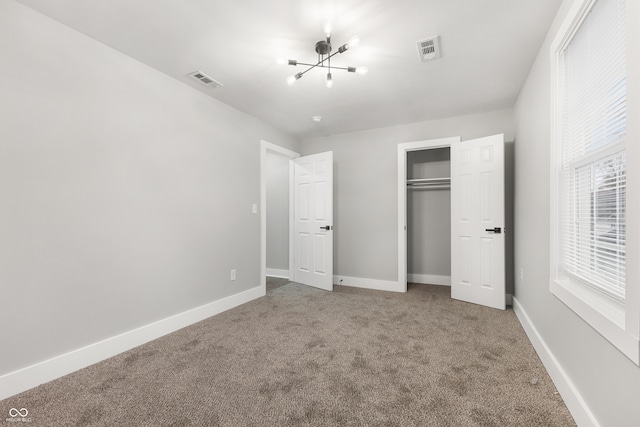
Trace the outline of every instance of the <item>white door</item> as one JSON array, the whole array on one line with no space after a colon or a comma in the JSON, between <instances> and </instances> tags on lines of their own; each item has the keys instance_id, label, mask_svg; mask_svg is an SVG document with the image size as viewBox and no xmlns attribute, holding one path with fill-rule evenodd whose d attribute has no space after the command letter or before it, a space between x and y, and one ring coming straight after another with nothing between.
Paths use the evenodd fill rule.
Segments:
<instances>
[{"instance_id":1,"label":"white door","mask_svg":"<svg viewBox=\"0 0 640 427\"><path fill-rule=\"evenodd\" d=\"M505 280L504 185L504 138L501 134L473 140L458 142L451 145L451 211L452 219L451 270L451 294L452 298L504 310L506 306Z\"/></svg>"},{"instance_id":2,"label":"white door","mask_svg":"<svg viewBox=\"0 0 640 427\"><path fill-rule=\"evenodd\" d=\"M333 152L326 152L295 159L294 188L294 198L295 202L294 217L295 238L294 281L327 290L333 291Z\"/></svg>"}]
</instances>

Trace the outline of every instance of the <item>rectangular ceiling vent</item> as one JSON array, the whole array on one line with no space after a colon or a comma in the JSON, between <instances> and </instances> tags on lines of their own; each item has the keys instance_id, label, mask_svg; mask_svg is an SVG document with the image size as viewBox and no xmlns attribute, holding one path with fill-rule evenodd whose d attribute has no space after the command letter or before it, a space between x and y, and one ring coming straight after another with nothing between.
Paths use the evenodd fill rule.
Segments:
<instances>
[{"instance_id":1,"label":"rectangular ceiling vent","mask_svg":"<svg viewBox=\"0 0 640 427\"><path fill-rule=\"evenodd\" d=\"M427 62L441 57L440 36L433 37L418 41L417 45L421 61L423 62Z\"/></svg>"},{"instance_id":2,"label":"rectangular ceiling vent","mask_svg":"<svg viewBox=\"0 0 640 427\"><path fill-rule=\"evenodd\" d=\"M204 73L200 71L196 71L189 74L188 75L193 78L213 89L219 87L223 87L223 84L220 83Z\"/></svg>"}]
</instances>

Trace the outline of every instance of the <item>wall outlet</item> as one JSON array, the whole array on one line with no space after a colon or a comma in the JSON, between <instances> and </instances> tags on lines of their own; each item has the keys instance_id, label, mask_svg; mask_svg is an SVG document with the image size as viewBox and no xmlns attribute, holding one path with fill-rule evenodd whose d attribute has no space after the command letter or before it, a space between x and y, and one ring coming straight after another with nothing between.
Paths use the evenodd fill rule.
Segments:
<instances>
[{"instance_id":1,"label":"wall outlet","mask_svg":"<svg viewBox=\"0 0 640 427\"><path fill-rule=\"evenodd\" d=\"M520 268L519 277L520 277L520 281L523 282L524 280L524 272L523 268Z\"/></svg>"},{"instance_id":2,"label":"wall outlet","mask_svg":"<svg viewBox=\"0 0 640 427\"><path fill-rule=\"evenodd\" d=\"M255 214L257 213L257 204L252 204L252 213Z\"/></svg>"},{"instance_id":3,"label":"wall outlet","mask_svg":"<svg viewBox=\"0 0 640 427\"><path fill-rule=\"evenodd\" d=\"M236 279L236 270L234 269L232 269L230 273L230 279L231 281L235 281Z\"/></svg>"}]
</instances>

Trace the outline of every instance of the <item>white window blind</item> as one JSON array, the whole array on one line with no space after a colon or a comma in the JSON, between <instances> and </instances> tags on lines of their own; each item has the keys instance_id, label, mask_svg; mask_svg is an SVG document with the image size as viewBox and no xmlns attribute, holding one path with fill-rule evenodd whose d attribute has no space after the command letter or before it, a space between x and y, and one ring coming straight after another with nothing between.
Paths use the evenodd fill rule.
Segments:
<instances>
[{"instance_id":1,"label":"white window blind","mask_svg":"<svg viewBox=\"0 0 640 427\"><path fill-rule=\"evenodd\" d=\"M559 184L560 207L561 267L564 273L617 299L624 301L625 293L626 231L626 141L625 0L597 0L576 31L561 51L559 58L559 99L560 103L562 156Z\"/></svg>"}]
</instances>

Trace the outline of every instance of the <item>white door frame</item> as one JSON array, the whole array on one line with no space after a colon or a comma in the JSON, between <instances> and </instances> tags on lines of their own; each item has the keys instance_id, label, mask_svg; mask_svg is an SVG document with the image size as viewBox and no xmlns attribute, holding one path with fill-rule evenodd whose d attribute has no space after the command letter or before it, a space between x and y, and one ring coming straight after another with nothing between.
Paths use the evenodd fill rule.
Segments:
<instances>
[{"instance_id":1,"label":"white door frame","mask_svg":"<svg viewBox=\"0 0 640 427\"><path fill-rule=\"evenodd\" d=\"M260 260L260 286L262 295L266 295L266 156L268 151L283 155L289 158L289 275L290 281L293 277L294 271L294 214L294 166L293 159L300 157L299 153L290 150L261 139L260 144Z\"/></svg>"},{"instance_id":2,"label":"white door frame","mask_svg":"<svg viewBox=\"0 0 640 427\"><path fill-rule=\"evenodd\" d=\"M445 138L403 143L398 144L398 284L400 292L407 292L407 211L406 200L407 152L429 149L446 148L450 148L453 143L460 142L460 137Z\"/></svg>"}]
</instances>

